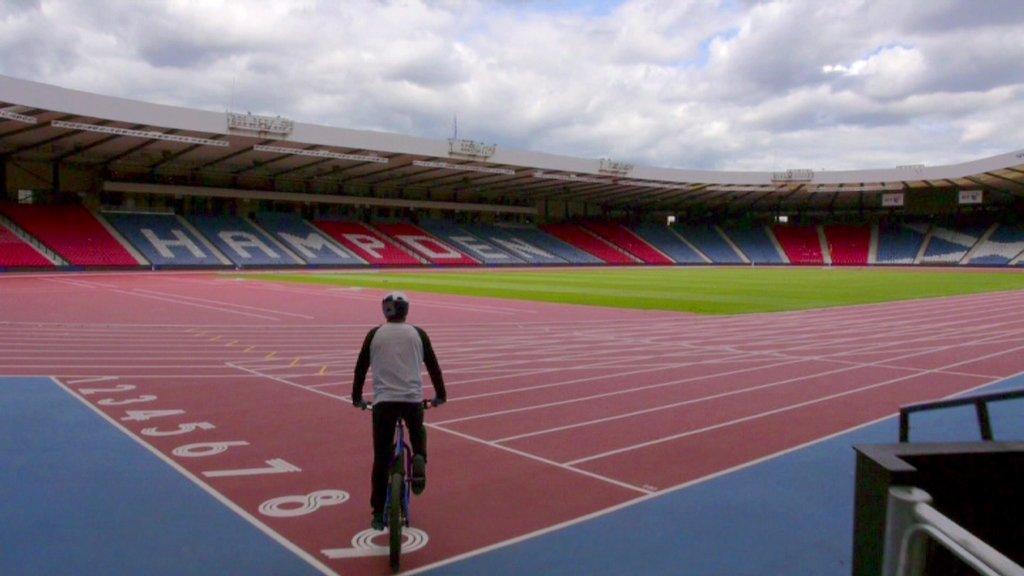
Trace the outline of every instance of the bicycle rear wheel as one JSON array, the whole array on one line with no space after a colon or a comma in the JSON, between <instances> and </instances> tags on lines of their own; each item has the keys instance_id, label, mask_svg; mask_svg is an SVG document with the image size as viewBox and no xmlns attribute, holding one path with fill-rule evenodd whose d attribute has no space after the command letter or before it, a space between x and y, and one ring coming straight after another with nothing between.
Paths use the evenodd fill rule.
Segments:
<instances>
[{"instance_id":1,"label":"bicycle rear wheel","mask_svg":"<svg viewBox=\"0 0 1024 576\"><path fill-rule=\"evenodd\" d=\"M400 557L401 553L403 521L402 516L402 507L404 483L403 475L394 472L390 477L390 498L388 514L389 532L389 548L390 564L392 571L397 572L400 567Z\"/></svg>"}]
</instances>

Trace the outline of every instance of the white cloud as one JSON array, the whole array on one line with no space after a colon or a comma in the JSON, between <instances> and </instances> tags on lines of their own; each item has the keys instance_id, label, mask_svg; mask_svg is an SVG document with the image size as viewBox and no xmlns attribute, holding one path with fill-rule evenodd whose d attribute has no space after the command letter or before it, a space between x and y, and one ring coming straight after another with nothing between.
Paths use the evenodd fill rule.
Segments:
<instances>
[{"instance_id":1,"label":"white cloud","mask_svg":"<svg viewBox=\"0 0 1024 576\"><path fill-rule=\"evenodd\" d=\"M780 167L844 168L958 161L1024 146L1018 131L1001 129L1007 118L1024 119L1024 14L1011 3L989 10L948 2L782 0L763 2L640 0L590 7L569 3L493 3L477 0L379 2L358 0L341 3L271 0L242 2L171 0L160 2L43 0L3 4L0 10L0 73L111 95L218 110L228 107L291 116L302 121L442 138L457 112L464 135L518 148L688 168L769 169Z\"/></svg>"}]
</instances>

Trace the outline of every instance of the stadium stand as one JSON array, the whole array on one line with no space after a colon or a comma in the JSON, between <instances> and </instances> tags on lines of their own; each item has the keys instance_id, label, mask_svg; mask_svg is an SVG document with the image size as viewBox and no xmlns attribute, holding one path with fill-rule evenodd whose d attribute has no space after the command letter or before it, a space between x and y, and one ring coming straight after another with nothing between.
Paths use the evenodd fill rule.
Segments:
<instances>
[{"instance_id":1,"label":"stadium stand","mask_svg":"<svg viewBox=\"0 0 1024 576\"><path fill-rule=\"evenodd\" d=\"M420 222L420 227L451 245L456 247L468 254L480 262L487 265L504 265L523 264L523 260L513 255L465 229L447 222L436 220Z\"/></svg>"},{"instance_id":2,"label":"stadium stand","mask_svg":"<svg viewBox=\"0 0 1024 576\"><path fill-rule=\"evenodd\" d=\"M379 266L398 266L423 265L422 261L414 257L392 240L361 223L337 221L316 221L315 226L365 261L372 265Z\"/></svg>"},{"instance_id":3,"label":"stadium stand","mask_svg":"<svg viewBox=\"0 0 1024 576\"><path fill-rule=\"evenodd\" d=\"M304 264L271 238L256 228L242 217L225 215L219 216L189 216L189 221L227 257L237 266L295 266Z\"/></svg>"},{"instance_id":4,"label":"stadium stand","mask_svg":"<svg viewBox=\"0 0 1024 576\"><path fill-rule=\"evenodd\" d=\"M715 264L740 264L744 263L742 259L722 237L714 227L706 226L700 226L686 227L677 225L674 230L693 244Z\"/></svg>"},{"instance_id":5,"label":"stadium stand","mask_svg":"<svg viewBox=\"0 0 1024 576\"><path fill-rule=\"evenodd\" d=\"M559 239L593 255L610 264L634 264L639 263L638 259L584 229L577 224L550 224L541 226L541 230Z\"/></svg>"},{"instance_id":6,"label":"stadium stand","mask_svg":"<svg viewBox=\"0 0 1024 576\"><path fill-rule=\"evenodd\" d=\"M784 264L784 260L770 237L767 228L760 226L744 227L722 228L727 235L744 253L751 262L757 264Z\"/></svg>"},{"instance_id":7,"label":"stadium stand","mask_svg":"<svg viewBox=\"0 0 1024 576\"><path fill-rule=\"evenodd\" d=\"M129 213L109 213L104 216L119 232L128 241L157 268L225 266L223 262L217 257L201 238L196 237L175 214Z\"/></svg>"},{"instance_id":8,"label":"stadium stand","mask_svg":"<svg viewBox=\"0 0 1024 576\"><path fill-rule=\"evenodd\" d=\"M882 224L879 228L878 251L875 263L884 264L914 264L917 255L926 236L920 229L916 229L905 226Z\"/></svg>"},{"instance_id":9,"label":"stadium stand","mask_svg":"<svg viewBox=\"0 0 1024 576\"><path fill-rule=\"evenodd\" d=\"M72 266L101 267L135 267L141 265L89 210L79 205L0 204L0 211L20 227L63 258Z\"/></svg>"},{"instance_id":10,"label":"stadium stand","mask_svg":"<svg viewBox=\"0 0 1024 576\"><path fill-rule=\"evenodd\" d=\"M790 263L801 265L824 265L824 258L818 233L817 226L790 226L776 225L771 230L785 252Z\"/></svg>"},{"instance_id":11,"label":"stadium stand","mask_svg":"<svg viewBox=\"0 0 1024 576\"><path fill-rule=\"evenodd\" d=\"M930 263L955 264L959 262L987 230L988 226L973 226L953 229L940 226L934 226L931 233L931 238L920 263Z\"/></svg>"},{"instance_id":12,"label":"stadium stand","mask_svg":"<svg viewBox=\"0 0 1024 576\"><path fill-rule=\"evenodd\" d=\"M2 224L0 224L0 269L33 268L51 268L55 265L34 248L16 235Z\"/></svg>"},{"instance_id":13,"label":"stadium stand","mask_svg":"<svg viewBox=\"0 0 1024 576\"><path fill-rule=\"evenodd\" d=\"M480 237L488 240L531 264L600 264L601 260L529 225L481 225L465 225L463 227Z\"/></svg>"},{"instance_id":14,"label":"stadium stand","mask_svg":"<svg viewBox=\"0 0 1024 576\"><path fill-rule=\"evenodd\" d=\"M871 229L867 226L830 225L824 227L825 234L833 265L868 265L871 237Z\"/></svg>"},{"instance_id":15,"label":"stadium stand","mask_svg":"<svg viewBox=\"0 0 1024 576\"><path fill-rule=\"evenodd\" d=\"M297 214L264 212L256 214L256 220L262 228L312 266L357 266L366 265L366 262L336 242L329 236L311 225Z\"/></svg>"},{"instance_id":16,"label":"stadium stand","mask_svg":"<svg viewBox=\"0 0 1024 576\"><path fill-rule=\"evenodd\" d=\"M585 222L583 226L603 239L635 257L644 263L655 265L672 265L674 261L659 251L633 232L620 224L612 222L592 222Z\"/></svg>"},{"instance_id":17,"label":"stadium stand","mask_svg":"<svg viewBox=\"0 0 1024 576\"><path fill-rule=\"evenodd\" d=\"M1007 265L1024 252L1024 226L1016 225L1000 225L981 245L976 248L967 264L972 265Z\"/></svg>"},{"instance_id":18,"label":"stadium stand","mask_svg":"<svg viewBox=\"0 0 1024 576\"><path fill-rule=\"evenodd\" d=\"M677 263L688 264L702 264L706 261L666 225L650 224L642 224L630 228L633 232Z\"/></svg>"},{"instance_id":19,"label":"stadium stand","mask_svg":"<svg viewBox=\"0 0 1024 576\"><path fill-rule=\"evenodd\" d=\"M375 224L376 229L394 239L432 264L439 265L478 265L477 261L416 226L408 223L397 222Z\"/></svg>"}]
</instances>

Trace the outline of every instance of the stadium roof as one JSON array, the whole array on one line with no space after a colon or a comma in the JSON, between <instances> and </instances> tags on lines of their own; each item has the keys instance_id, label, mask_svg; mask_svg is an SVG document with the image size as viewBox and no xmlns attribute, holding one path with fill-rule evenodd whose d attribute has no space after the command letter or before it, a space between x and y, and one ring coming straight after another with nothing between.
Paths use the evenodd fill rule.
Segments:
<instances>
[{"instance_id":1,"label":"stadium roof","mask_svg":"<svg viewBox=\"0 0 1024 576\"><path fill-rule=\"evenodd\" d=\"M66 162L101 167L111 180L150 181L163 178L193 185L215 185L257 190L275 190L281 182L332 183L339 190L361 189L373 194L389 190L470 191L478 198L503 200L520 205L533 205L540 199L576 200L617 207L674 210L694 205L757 208L881 206L880 195L886 192L913 192L938 189L984 190L993 202L1008 202L1024 197L1024 150L953 165L836 171L789 170L784 172L752 172L693 170L637 166L605 159L588 159L511 149L469 141L434 140L395 134L300 123L281 118L204 111L117 98L0 76L0 155L18 159Z\"/></svg>"}]
</instances>

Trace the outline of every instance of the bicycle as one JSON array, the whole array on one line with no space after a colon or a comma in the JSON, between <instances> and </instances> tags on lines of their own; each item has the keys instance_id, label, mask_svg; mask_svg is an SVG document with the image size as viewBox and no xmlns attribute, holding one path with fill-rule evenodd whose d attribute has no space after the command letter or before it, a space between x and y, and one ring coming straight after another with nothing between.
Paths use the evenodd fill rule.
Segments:
<instances>
[{"instance_id":1,"label":"bicycle","mask_svg":"<svg viewBox=\"0 0 1024 576\"><path fill-rule=\"evenodd\" d=\"M385 501L385 526L389 532L389 554L390 566L393 572L398 572L400 565L403 527L408 527L410 523L409 507L411 490L413 459L412 451L405 437L405 424L402 418L397 419L393 455L388 467L388 483ZM422 400L424 411L439 405L434 401ZM367 403L366 408L373 408L373 403Z\"/></svg>"}]
</instances>

